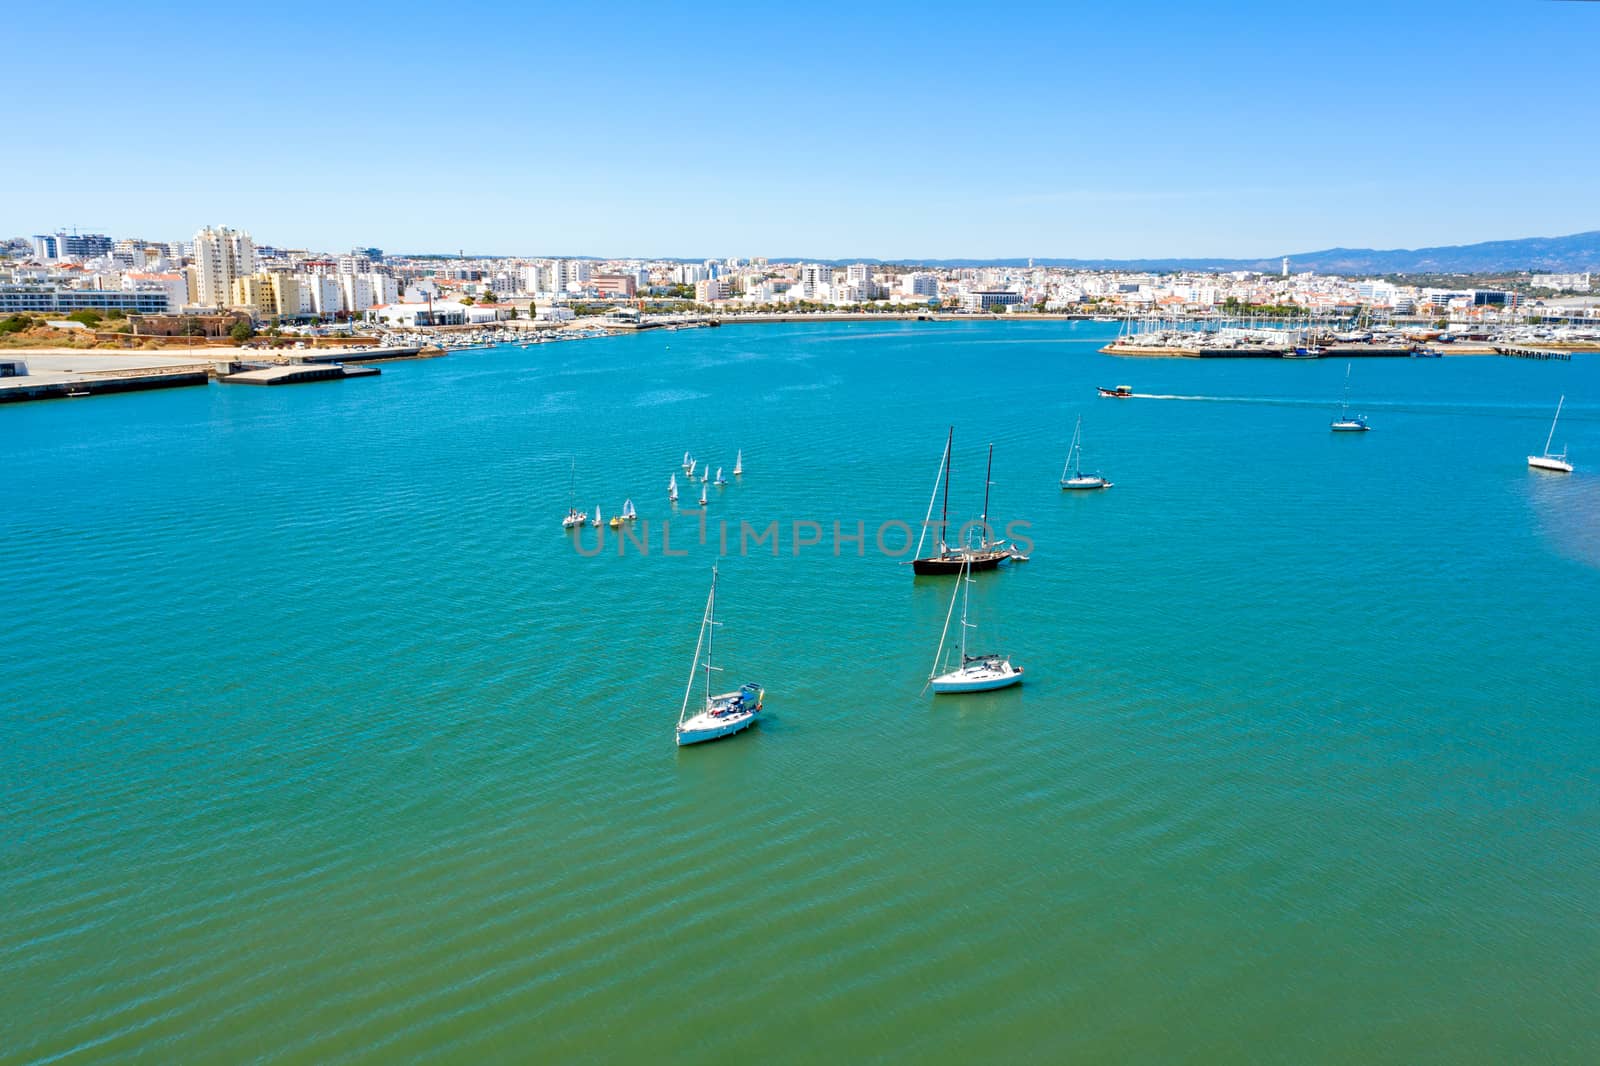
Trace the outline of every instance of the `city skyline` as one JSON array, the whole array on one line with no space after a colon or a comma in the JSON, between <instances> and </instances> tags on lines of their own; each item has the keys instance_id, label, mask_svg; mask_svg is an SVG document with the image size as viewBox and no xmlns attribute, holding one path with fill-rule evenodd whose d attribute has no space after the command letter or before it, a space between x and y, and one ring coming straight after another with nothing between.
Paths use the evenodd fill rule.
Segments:
<instances>
[{"instance_id":1,"label":"city skyline","mask_svg":"<svg viewBox=\"0 0 1600 1066\"><path fill-rule=\"evenodd\" d=\"M700 253L889 260L1036 258L1266 257L1326 247L1412 248L1595 229L1587 177L1600 153L1585 132L1585 41L1600 24L1592 4L1417 4L1399 10L1363 3L1309 11L1240 4L1224 12L1158 4L1137 10L1028 11L972 25L971 10L930 4L911 12L756 12L710 5L696 17L626 6L600 25L573 9L476 8L471 19L447 20L435 7L402 5L373 20L294 3L242 15L226 45L248 66L232 89L203 92L127 71L130 56L203 54L220 46L194 4L79 43L73 75L65 78L43 48L21 50L9 66L15 79L51 85L54 123L5 179L0 228L8 236L75 228L177 239L212 221L238 225L292 247L383 246L418 251L656 258ZM52 28L40 10L18 15L17 40L45 44ZM172 126L116 115L120 107L164 107ZM106 78L137 77L137 91L107 104ZM1487 78L1518 91L1484 92Z\"/></svg>"}]
</instances>

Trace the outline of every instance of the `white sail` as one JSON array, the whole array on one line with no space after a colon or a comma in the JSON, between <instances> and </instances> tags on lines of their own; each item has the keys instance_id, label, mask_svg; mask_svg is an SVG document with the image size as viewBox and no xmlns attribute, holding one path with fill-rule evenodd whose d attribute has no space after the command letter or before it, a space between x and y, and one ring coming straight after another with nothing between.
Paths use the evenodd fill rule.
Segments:
<instances>
[{"instance_id":1,"label":"white sail","mask_svg":"<svg viewBox=\"0 0 1600 1066\"><path fill-rule=\"evenodd\" d=\"M669 482L669 500L676 501L679 497L678 487L675 473L671 475Z\"/></svg>"},{"instance_id":2,"label":"white sail","mask_svg":"<svg viewBox=\"0 0 1600 1066\"><path fill-rule=\"evenodd\" d=\"M626 519L632 520L636 518L636 512L630 498L625 501L622 516Z\"/></svg>"},{"instance_id":3,"label":"white sail","mask_svg":"<svg viewBox=\"0 0 1600 1066\"><path fill-rule=\"evenodd\" d=\"M736 461L732 472L734 476L739 476L743 474L742 461L742 449L736 453Z\"/></svg>"},{"instance_id":4,"label":"white sail","mask_svg":"<svg viewBox=\"0 0 1600 1066\"><path fill-rule=\"evenodd\" d=\"M700 493L699 502L702 506L706 505L708 501L707 496L707 491L703 483L702 488Z\"/></svg>"}]
</instances>

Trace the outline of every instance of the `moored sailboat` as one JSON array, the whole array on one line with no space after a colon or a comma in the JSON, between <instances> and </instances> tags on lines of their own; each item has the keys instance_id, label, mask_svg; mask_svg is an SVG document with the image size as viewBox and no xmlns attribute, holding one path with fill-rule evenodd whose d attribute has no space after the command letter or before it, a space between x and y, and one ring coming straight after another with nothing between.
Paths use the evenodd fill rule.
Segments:
<instances>
[{"instance_id":1,"label":"moored sailboat","mask_svg":"<svg viewBox=\"0 0 1600 1066\"><path fill-rule=\"evenodd\" d=\"M1113 483L1098 474L1084 474L1081 468L1081 424L1082 420L1080 415L1060 482L1062 490L1094 490L1112 487Z\"/></svg>"},{"instance_id":2,"label":"moored sailboat","mask_svg":"<svg viewBox=\"0 0 1600 1066\"><path fill-rule=\"evenodd\" d=\"M1553 454L1550 450L1555 430L1564 402L1564 394L1558 402L1558 408L1552 423L1544 451L1540 456L1528 455L1527 460L1529 467L1553 472L1572 473L1574 468L1567 459L1567 451L1565 447L1561 453Z\"/></svg>"},{"instance_id":3,"label":"moored sailboat","mask_svg":"<svg viewBox=\"0 0 1600 1066\"><path fill-rule=\"evenodd\" d=\"M914 574L925 576L958 574L964 567L973 570L993 570L1010 557L1010 549L1002 542L991 542L988 538L987 518L990 478L986 476L983 514L980 521L985 541L978 547L950 544L948 540L948 507L953 427L951 427L921 535L912 565ZM944 499L934 553L924 557L921 552L930 528L933 503L937 498L942 483ZM992 443L989 450L989 469L992 474Z\"/></svg>"},{"instance_id":4,"label":"moored sailboat","mask_svg":"<svg viewBox=\"0 0 1600 1066\"><path fill-rule=\"evenodd\" d=\"M1365 416L1360 414L1352 416L1348 411L1348 405L1349 383L1351 364L1347 363L1347 371L1343 402L1340 415L1330 423L1330 429L1334 432L1365 432L1370 429Z\"/></svg>"},{"instance_id":5,"label":"moored sailboat","mask_svg":"<svg viewBox=\"0 0 1600 1066\"><path fill-rule=\"evenodd\" d=\"M711 587L701 625L693 662L676 730L676 744L682 746L719 739L741 731L754 724L764 704L764 692L758 684L746 683L733 692L715 694L711 693L711 674L721 669L713 665L714 629L720 624L715 619L718 572L714 565ZM697 713L689 716L690 701L702 673L703 688ZM706 654L702 665L702 648Z\"/></svg>"},{"instance_id":6,"label":"moored sailboat","mask_svg":"<svg viewBox=\"0 0 1600 1066\"><path fill-rule=\"evenodd\" d=\"M1009 655L994 653L969 654L967 638L968 630L977 628L969 621L970 587L972 583L970 568L963 566L960 572L958 588L954 590L938 649L928 680L935 694L945 694L987 691L1009 687L1020 683L1024 672L1022 667L1013 664ZM961 630L959 643L960 661L955 670L945 670L944 650L955 602L958 596L962 602Z\"/></svg>"},{"instance_id":7,"label":"moored sailboat","mask_svg":"<svg viewBox=\"0 0 1600 1066\"><path fill-rule=\"evenodd\" d=\"M569 530L577 528L581 529L587 522L587 514L575 507L575 459L572 465L571 480L569 487L569 510L562 522L563 529Z\"/></svg>"}]
</instances>

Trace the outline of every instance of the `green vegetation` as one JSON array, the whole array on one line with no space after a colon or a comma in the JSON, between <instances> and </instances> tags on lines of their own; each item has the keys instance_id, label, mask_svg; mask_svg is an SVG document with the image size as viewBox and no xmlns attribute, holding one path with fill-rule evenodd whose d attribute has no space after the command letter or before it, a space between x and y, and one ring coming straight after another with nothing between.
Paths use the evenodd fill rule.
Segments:
<instances>
[{"instance_id":1,"label":"green vegetation","mask_svg":"<svg viewBox=\"0 0 1600 1066\"><path fill-rule=\"evenodd\" d=\"M255 335L255 331L248 321L240 321L233 326L228 335L237 343L242 343L249 340Z\"/></svg>"},{"instance_id":2,"label":"green vegetation","mask_svg":"<svg viewBox=\"0 0 1600 1066\"><path fill-rule=\"evenodd\" d=\"M1238 316L1287 317L1303 316L1307 314L1307 309L1296 305L1254 304L1230 296L1220 305L1223 312L1229 315Z\"/></svg>"},{"instance_id":3,"label":"green vegetation","mask_svg":"<svg viewBox=\"0 0 1600 1066\"><path fill-rule=\"evenodd\" d=\"M102 316L93 310L87 309L81 309L66 315L66 320L80 323L91 328L99 325L102 320Z\"/></svg>"},{"instance_id":4,"label":"green vegetation","mask_svg":"<svg viewBox=\"0 0 1600 1066\"><path fill-rule=\"evenodd\" d=\"M459 302L464 305L473 305L477 302L475 298L469 295L460 296Z\"/></svg>"},{"instance_id":5,"label":"green vegetation","mask_svg":"<svg viewBox=\"0 0 1600 1066\"><path fill-rule=\"evenodd\" d=\"M22 314L14 314L0 321L0 333L16 333L26 331L32 327L33 323L31 318Z\"/></svg>"},{"instance_id":6,"label":"green vegetation","mask_svg":"<svg viewBox=\"0 0 1600 1066\"><path fill-rule=\"evenodd\" d=\"M127 318L126 312L119 308L112 308L107 311L105 318L108 320L122 320Z\"/></svg>"}]
</instances>

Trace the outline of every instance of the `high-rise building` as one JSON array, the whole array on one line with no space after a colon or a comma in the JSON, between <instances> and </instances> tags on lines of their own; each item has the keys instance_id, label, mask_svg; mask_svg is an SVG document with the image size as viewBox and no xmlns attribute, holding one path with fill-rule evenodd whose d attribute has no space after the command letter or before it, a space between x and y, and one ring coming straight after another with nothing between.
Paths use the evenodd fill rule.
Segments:
<instances>
[{"instance_id":1,"label":"high-rise building","mask_svg":"<svg viewBox=\"0 0 1600 1066\"><path fill-rule=\"evenodd\" d=\"M225 227L217 229L207 227L196 234L193 249L195 272L195 302L202 306L221 308L228 306L233 294L234 282L255 272L255 249L249 233L235 232Z\"/></svg>"},{"instance_id":2,"label":"high-rise building","mask_svg":"<svg viewBox=\"0 0 1600 1066\"><path fill-rule=\"evenodd\" d=\"M75 234L57 233L55 237L58 259L76 261L96 258L111 254L114 246L113 240L109 236L98 234Z\"/></svg>"},{"instance_id":3,"label":"high-rise building","mask_svg":"<svg viewBox=\"0 0 1600 1066\"><path fill-rule=\"evenodd\" d=\"M58 250L56 238L52 235L35 235L31 238L34 250L33 257L42 263L54 262L58 257Z\"/></svg>"}]
</instances>

